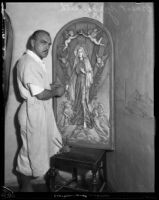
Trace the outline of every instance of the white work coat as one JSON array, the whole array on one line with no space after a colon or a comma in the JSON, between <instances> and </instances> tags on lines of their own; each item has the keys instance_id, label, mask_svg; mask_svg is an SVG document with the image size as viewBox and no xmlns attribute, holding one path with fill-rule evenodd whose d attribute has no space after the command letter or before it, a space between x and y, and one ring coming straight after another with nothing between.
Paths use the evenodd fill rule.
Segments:
<instances>
[{"instance_id":1,"label":"white work coat","mask_svg":"<svg viewBox=\"0 0 159 200\"><path fill-rule=\"evenodd\" d=\"M50 166L49 161L50 157L57 153L59 151L60 147L56 140L56 137L62 144L62 138L60 133L57 127L52 107L49 100L39 100L32 94L36 87L39 88L39 91L45 89L50 89L50 86L44 64L40 58L37 55L30 51L27 51L21 58L18 63L17 68L17 80L20 93L24 100L19 111L18 117L21 130L21 135L23 144L18 156L17 163L17 171L29 176L36 176L34 177L43 176L47 172Z\"/></svg>"}]
</instances>

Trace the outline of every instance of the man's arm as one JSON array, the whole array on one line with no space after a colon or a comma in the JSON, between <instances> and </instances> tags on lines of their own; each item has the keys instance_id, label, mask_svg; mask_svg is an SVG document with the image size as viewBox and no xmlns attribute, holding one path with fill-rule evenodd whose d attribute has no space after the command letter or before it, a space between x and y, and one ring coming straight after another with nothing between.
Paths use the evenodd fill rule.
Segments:
<instances>
[{"instance_id":1,"label":"man's arm","mask_svg":"<svg viewBox=\"0 0 159 200\"><path fill-rule=\"evenodd\" d=\"M46 90L44 90L40 93L36 95L35 96L40 100L47 100L53 97L59 97L63 95L65 91L65 88L63 86L52 88L52 90L44 89Z\"/></svg>"}]
</instances>

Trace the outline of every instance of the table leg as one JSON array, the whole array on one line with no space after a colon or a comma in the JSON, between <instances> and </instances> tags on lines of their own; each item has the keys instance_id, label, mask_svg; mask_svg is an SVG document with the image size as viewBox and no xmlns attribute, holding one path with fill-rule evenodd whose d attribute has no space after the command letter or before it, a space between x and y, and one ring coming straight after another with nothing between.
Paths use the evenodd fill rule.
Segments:
<instances>
[{"instance_id":1,"label":"table leg","mask_svg":"<svg viewBox=\"0 0 159 200\"><path fill-rule=\"evenodd\" d=\"M102 161L98 171L99 173L99 178L103 183L104 179L103 168L103 164Z\"/></svg>"},{"instance_id":2,"label":"table leg","mask_svg":"<svg viewBox=\"0 0 159 200\"><path fill-rule=\"evenodd\" d=\"M93 170L92 173L93 178L92 183L92 192L97 192L97 184L96 171Z\"/></svg>"},{"instance_id":3,"label":"table leg","mask_svg":"<svg viewBox=\"0 0 159 200\"><path fill-rule=\"evenodd\" d=\"M105 152L103 159L103 174L104 182L108 181L107 180L107 172L106 159L106 154Z\"/></svg>"},{"instance_id":4,"label":"table leg","mask_svg":"<svg viewBox=\"0 0 159 200\"><path fill-rule=\"evenodd\" d=\"M57 170L53 167L54 168L50 168L47 175L48 176L47 183L49 190L49 192L54 192L55 190L55 179L57 174Z\"/></svg>"},{"instance_id":5,"label":"table leg","mask_svg":"<svg viewBox=\"0 0 159 200\"><path fill-rule=\"evenodd\" d=\"M77 174L77 168L73 168L72 175L72 179L77 182L78 181Z\"/></svg>"}]
</instances>

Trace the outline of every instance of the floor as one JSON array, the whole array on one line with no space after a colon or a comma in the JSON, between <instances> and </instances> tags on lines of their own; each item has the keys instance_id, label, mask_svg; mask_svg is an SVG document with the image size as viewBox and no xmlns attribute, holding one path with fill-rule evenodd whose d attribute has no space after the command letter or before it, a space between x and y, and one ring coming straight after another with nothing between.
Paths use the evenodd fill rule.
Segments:
<instances>
[{"instance_id":1,"label":"floor","mask_svg":"<svg viewBox=\"0 0 159 200\"><path fill-rule=\"evenodd\" d=\"M78 180L79 180L78 183L73 182L73 183L70 184L71 188L81 188L87 190L88 190L88 189L91 184L92 180L90 176L86 176L88 177L79 177ZM41 180L36 180L32 182L33 188L35 192L49 192L49 191L46 185L44 180L40 179ZM71 177L65 174L60 174L62 178L61 180L56 182L56 184L60 186L62 183L61 181L64 180L69 181ZM11 189L14 192L19 192L19 187L16 185L7 185L7 188ZM64 189L62 189L58 192L74 192L74 190L66 188ZM112 192L112 191L109 186L105 187L104 187L102 192ZM98 177L97 181L100 188L101 182ZM59 188L58 186L57 188Z\"/></svg>"}]
</instances>

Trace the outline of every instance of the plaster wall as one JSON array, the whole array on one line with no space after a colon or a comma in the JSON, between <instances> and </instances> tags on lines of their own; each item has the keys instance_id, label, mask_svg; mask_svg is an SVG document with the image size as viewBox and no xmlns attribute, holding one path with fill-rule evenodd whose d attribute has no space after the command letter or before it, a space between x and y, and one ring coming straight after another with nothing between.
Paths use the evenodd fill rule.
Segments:
<instances>
[{"instance_id":1,"label":"plaster wall","mask_svg":"<svg viewBox=\"0 0 159 200\"><path fill-rule=\"evenodd\" d=\"M15 84L14 70L16 62L25 50L26 42L31 33L37 29L45 29L50 32L53 40L60 28L68 22L79 17L90 17L98 20L104 24L110 32L113 37L115 61L114 59L115 75L115 135L116 147L114 152L108 153L107 162L108 181L117 192L154 192L154 134L153 97L153 72L154 68L153 51L153 7L152 3L143 3L139 4L131 3L104 3L104 20L103 17L103 3L88 3L7 3L6 10L10 17L12 22L14 34L14 40L13 55L10 78L9 98L5 110L5 184L18 181L12 171L18 145L17 142L17 111L20 104L20 99L17 95ZM45 60L48 69L50 82L52 78L52 60L50 51L48 56Z\"/></svg>"},{"instance_id":2,"label":"plaster wall","mask_svg":"<svg viewBox=\"0 0 159 200\"><path fill-rule=\"evenodd\" d=\"M103 3L79 3L72 2L68 3L6 3L6 11L9 15L11 19L12 24L14 33L13 50L13 55L11 69L10 79L9 96L7 104L5 110L5 184L17 181L16 177L12 172L15 161L16 154L18 146L18 142L17 141L19 137L17 130L18 129L17 118L17 113L21 100L18 95L18 92L15 86L16 84L15 69L15 65L18 60L25 50L26 43L28 38L35 30L40 29L45 29L50 33L53 41L60 28L72 20L82 17L90 17L98 20L103 23ZM51 49L49 54L45 61L47 67L50 83L52 80L52 64ZM51 101L50 103L50 110L51 108Z\"/></svg>"},{"instance_id":3,"label":"plaster wall","mask_svg":"<svg viewBox=\"0 0 159 200\"><path fill-rule=\"evenodd\" d=\"M154 100L153 93L153 79L154 67L153 50L154 46L153 13L153 3L132 3L104 3L104 24L111 33L113 39L114 47L115 87L115 151L107 154L107 165L108 181L117 192L154 192L154 127L153 104Z\"/></svg>"}]
</instances>

